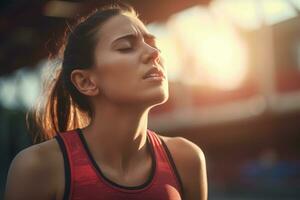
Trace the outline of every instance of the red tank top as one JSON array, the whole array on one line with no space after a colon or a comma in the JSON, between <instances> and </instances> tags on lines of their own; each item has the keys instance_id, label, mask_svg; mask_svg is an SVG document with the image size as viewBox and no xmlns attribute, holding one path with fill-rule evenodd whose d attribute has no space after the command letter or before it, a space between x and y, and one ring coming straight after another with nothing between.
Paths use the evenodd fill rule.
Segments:
<instances>
[{"instance_id":1,"label":"red tank top","mask_svg":"<svg viewBox=\"0 0 300 200\"><path fill-rule=\"evenodd\" d=\"M75 130L69 131L57 134L56 138L58 142L64 157L65 175L65 183L64 200L182 200L182 184L175 165L169 150L163 140L154 132L148 129L147 134L147 144L150 149L152 158L152 165L151 174L147 181L141 185L135 186L126 186L120 185L112 181L105 176L93 158L80 128Z\"/></svg>"}]
</instances>

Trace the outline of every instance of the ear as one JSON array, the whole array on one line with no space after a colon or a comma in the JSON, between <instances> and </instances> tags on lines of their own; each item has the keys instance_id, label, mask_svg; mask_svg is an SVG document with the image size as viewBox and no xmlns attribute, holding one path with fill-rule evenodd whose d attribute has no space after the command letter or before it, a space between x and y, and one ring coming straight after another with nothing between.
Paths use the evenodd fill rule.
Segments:
<instances>
[{"instance_id":1,"label":"ear","mask_svg":"<svg viewBox=\"0 0 300 200\"><path fill-rule=\"evenodd\" d=\"M99 93L99 89L95 81L93 80L91 75L89 71L88 70L76 69L72 71L70 77L72 82L79 92L80 92L85 95L90 96L95 96Z\"/></svg>"}]
</instances>

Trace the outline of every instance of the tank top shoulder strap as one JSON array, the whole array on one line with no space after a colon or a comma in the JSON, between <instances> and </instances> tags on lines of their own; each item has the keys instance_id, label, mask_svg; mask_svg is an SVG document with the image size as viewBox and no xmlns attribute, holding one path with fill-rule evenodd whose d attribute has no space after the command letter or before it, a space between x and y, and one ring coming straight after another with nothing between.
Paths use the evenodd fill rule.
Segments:
<instances>
[{"instance_id":1,"label":"tank top shoulder strap","mask_svg":"<svg viewBox=\"0 0 300 200\"><path fill-rule=\"evenodd\" d=\"M70 144L69 140L70 136L66 136L69 134L73 135L74 138L74 133L69 132L61 133L59 131L55 137L55 138L57 141L61 150L64 162L64 166L65 182L65 187L63 196L63 200L67 200L69 199L69 195L71 188L71 174L72 168L71 166L73 165L72 160L70 157L71 153Z\"/></svg>"},{"instance_id":2,"label":"tank top shoulder strap","mask_svg":"<svg viewBox=\"0 0 300 200\"><path fill-rule=\"evenodd\" d=\"M65 173L65 190L63 200L66 200L73 197L69 195L73 194L74 187L76 187L75 182L77 183L78 178L82 178L81 182L86 182L90 179L96 177L96 173L95 173L87 156L82 143L80 137L78 133L78 129L68 131L59 133L56 136L58 142L61 148L64 157ZM88 174L84 177L83 174Z\"/></svg>"},{"instance_id":3,"label":"tank top shoulder strap","mask_svg":"<svg viewBox=\"0 0 300 200\"><path fill-rule=\"evenodd\" d=\"M148 134L153 146L156 154L158 158L157 159L158 165L163 165L163 167L166 167L166 165L169 167L176 181L180 191L182 197L183 195L183 186L182 181L179 174L174 161L173 158L173 157L169 149L164 141L161 136L156 133L155 132L148 129Z\"/></svg>"}]
</instances>

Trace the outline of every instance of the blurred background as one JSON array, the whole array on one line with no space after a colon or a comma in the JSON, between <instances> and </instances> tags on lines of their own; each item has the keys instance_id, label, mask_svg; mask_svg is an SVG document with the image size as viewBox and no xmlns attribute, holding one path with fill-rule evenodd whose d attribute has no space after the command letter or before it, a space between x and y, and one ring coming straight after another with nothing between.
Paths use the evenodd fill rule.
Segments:
<instances>
[{"instance_id":1,"label":"blurred background","mask_svg":"<svg viewBox=\"0 0 300 200\"><path fill-rule=\"evenodd\" d=\"M167 103L152 110L149 123L150 128L162 135L184 137L196 143L204 152L206 156L209 186L209 200L240 199L300 199L300 0L155 0L149 1L129 0L125 2L134 6L149 29L158 39L158 44L164 58L170 83L170 97ZM35 103L41 91L43 78L56 63L56 59L48 60L48 54L56 52L65 27L79 15L83 15L95 8L115 1L64 1L2 0L0 4L0 170L0 199L2 197L9 165L14 156L21 150L32 144L25 125L25 113Z\"/></svg>"}]
</instances>

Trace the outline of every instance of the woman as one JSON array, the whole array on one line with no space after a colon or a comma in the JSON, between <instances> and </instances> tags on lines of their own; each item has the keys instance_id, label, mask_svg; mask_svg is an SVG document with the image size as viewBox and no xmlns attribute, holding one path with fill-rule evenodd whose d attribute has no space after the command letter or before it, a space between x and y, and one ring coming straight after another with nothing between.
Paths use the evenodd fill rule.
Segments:
<instances>
[{"instance_id":1,"label":"woman","mask_svg":"<svg viewBox=\"0 0 300 200\"><path fill-rule=\"evenodd\" d=\"M168 85L166 71L161 62L160 52L155 45L155 38L148 31L131 7L112 6L95 12L82 21L69 33L64 50L61 70L52 85L44 113L36 113L35 127L40 126L40 132L35 134L36 141L44 141L20 152L14 159L9 170L5 196L6 200L28 199L61 200L73 199L106 200L112 199L175 200L183 199L190 200L207 199L207 187L205 159L202 150L193 143L181 137L170 138L161 136L147 128L147 123L149 110L155 106L164 103L168 98Z\"/></svg>"}]
</instances>

